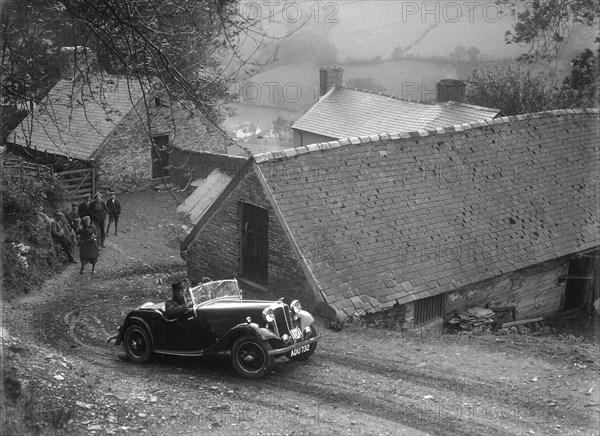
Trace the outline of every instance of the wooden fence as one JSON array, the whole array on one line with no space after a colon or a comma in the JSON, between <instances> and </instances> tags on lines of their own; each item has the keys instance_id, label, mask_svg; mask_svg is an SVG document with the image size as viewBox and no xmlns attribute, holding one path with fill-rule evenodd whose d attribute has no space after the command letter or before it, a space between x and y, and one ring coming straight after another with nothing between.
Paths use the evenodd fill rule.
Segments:
<instances>
[{"instance_id":1,"label":"wooden fence","mask_svg":"<svg viewBox=\"0 0 600 436\"><path fill-rule=\"evenodd\" d=\"M2 164L3 174L10 175L18 175L25 177L40 179L53 177L61 182L67 192L67 198L70 202L82 199L85 194L95 194L97 174L95 168L88 168L58 172L54 172L51 167L30 162L18 158L6 157L2 158Z\"/></svg>"},{"instance_id":2,"label":"wooden fence","mask_svg":"<svg viewBox=\"0 0 600 436\"><path fill-rule=\"evenodd\" d=\"M2 160L3 174L14 175L19 175L27 177L34 177L38 179L45 177L50 177L52 174L52 169L47 166L33 163L16 158L4 157Z\"/></svg>"}]
</instances>

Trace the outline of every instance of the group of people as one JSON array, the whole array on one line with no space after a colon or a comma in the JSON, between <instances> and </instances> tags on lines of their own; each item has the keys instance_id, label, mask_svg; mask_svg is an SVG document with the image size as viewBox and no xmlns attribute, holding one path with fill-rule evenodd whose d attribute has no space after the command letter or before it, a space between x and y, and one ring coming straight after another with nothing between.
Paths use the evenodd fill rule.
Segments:
<instances>
[{"instance_id":1,"label":"group of people","mask_svg":"<svg viewBox=\"0 0 600 436\"><path fill-rule=\"evenodd\" d=\"M51 222L50 230L53 240L60 245L66 254L70 263L76 263L73 252L75 243L79 244L79 252L81 264L80 274L83 274L85 266L90 263L92 267L91 272L95 274L95 267L99 254L99 247L105 247L105 240L112 224L114 221L114 235L118 236L118 223L121 212L121 207L115 193L111 193L111 198L105 203L102 199L102 194L97 191L92 202L90 194L86 194L83 202L71 204L71 210L66 216L61 212L56 213L55 220ZM105 230L107 214L109 219Z\"/></svg>"}]
</instances>

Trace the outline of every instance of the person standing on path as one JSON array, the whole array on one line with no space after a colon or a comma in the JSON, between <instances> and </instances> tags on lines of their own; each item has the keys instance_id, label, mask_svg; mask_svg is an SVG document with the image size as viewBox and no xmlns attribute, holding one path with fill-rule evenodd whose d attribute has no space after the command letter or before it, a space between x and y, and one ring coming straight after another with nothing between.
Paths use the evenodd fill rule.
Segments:
<instances>
[{"instance_id":1,"label":"person standing on path","mask_svg":"<svg viewBox=\"0 0 600 436\"><path fill-rule=\"evenodd\" d=\"M53 242L60 245L66 254L70 263L76 263L73 256L73 249L71 243L71 238L67 234L65 230L66 225L65 220L64 214L58 211L55 215L55 219L51 221L50 228L51 234Z\"/></svg>"},{"instance_id":2,"label":"person standing on path","mask_svg":"<svg viewBox=\"0 0 600 436\"><path fill-rule=\"evenodd\" d=\"M85 265L89 262L92 266L91 274L95 274L95 267L99 254L97 242L97 232L95 227L91 222L90 216L85 216L81 222L81 226L77 232L77 237L79 244L79 248L81 265L80 274L83 274Z\"/></svg>"},{"instance_id":3,"label":"person standing on path","mask_svg":"<svg viewBox=\"0 0 600 436\"><path fill-rule=\"evenodd\" d=\"M84 219L82 218L90 215L90 209L89 211L90 203L90 194L85 194L84 199L84 201L79 204L78 207L78 214L80 219Z\"/></svg>"},{"instance_id":4,"label":"person standing on path","mask_svg":"<svg viewBox=\"0 0 600 436\"><path fill-rule=\"evenodd\" d=\"M107 211L106 205L102 199L102 194L99 192L97 192L94 201L90 205L90 217L93 223L99 231L100 235L99 234L100 243L101 247L105 247L105 222Z\"/></svg>"},{"instance_id":5,"label":"person standing on path","mask_svg":"<svg viewBox=\"0 0 600 436\"><path fill-rule=\"evenodd\" d=\"M118 237L118 224L119 218L121 211L121 207L119 202L116 198L116 194L112 191L111 197L106 203L107 208L108 212L108 224L106 230L106 236L108 237L109 232L111 224L114 220L115 229L114 230L114 235Z\"/></svg>"}]
</instances>

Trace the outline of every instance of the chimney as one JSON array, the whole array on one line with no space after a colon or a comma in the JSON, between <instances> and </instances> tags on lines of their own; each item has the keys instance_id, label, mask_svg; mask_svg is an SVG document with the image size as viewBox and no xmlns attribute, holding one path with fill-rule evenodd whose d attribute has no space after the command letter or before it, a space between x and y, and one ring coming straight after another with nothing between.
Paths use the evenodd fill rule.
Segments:
<instances>
[{"instance_id":1,"label":"chimney","mask_svg":"<svg viewBox=\"0 0 600 436\"><path fill-rule=\"evenodd\" d=\"M334 65L333 67L321 67L319 71L320 75L319 85L320 87L320 96L325 95L331 86L336 85L343 85L343 69Z\"/></svg>"},{"instance_id":2,"label":"chimney","mask_svg":"<svg viewBox=\"0 0 600 436\"><path fill-rule=\"evenodd\" d=\"M451 101L460 102L464 102L465 98L466 90L466 85L464 81L453 79L444 79L437 83L437 92L436 99L438 103L443 102Z\"/></svg>"},{"instance_id":3,"label":"chimney","mask_svg":"<svg viewBox=\"0 0 600 436\"><path fill-rule=\"evenodd\" d=\"M87 73L89 69L94 68L96 63L96 56L92 50L83 46L76 46L72 47L64 47L60 49L61 69L61 79L72 80L76 77Z\"/></svg>"}]
</instances>

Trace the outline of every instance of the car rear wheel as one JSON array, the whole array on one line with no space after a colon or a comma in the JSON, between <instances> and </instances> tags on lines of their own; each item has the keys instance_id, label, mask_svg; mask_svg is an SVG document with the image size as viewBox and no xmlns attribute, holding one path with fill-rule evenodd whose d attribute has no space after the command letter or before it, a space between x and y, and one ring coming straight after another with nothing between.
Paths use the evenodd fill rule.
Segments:
<instances>
[{"instance_id":1,"label":"car rear wheel","mask_svg":"<svg viewBox=\"0 0 600 436\"><path fill-rule=\"evenodd\" d=\"M317 342L313 342L307 347L309 347L308 351L302 353L291 357L291 351L288 355L289 358L294 361L302 361L308 359L315 351L317 347ZM317 330L314 324L310 325L311 330L310 334L305 336L305 339L309 339L318 336Z\"/></svg>"},{"instance_id":2,"label":"car rear wheel","mask_svg":"<svg viewBox=\"0 0 600 436\"><path fill-rule=\"evenodd\" d=\"M140 363L146 362L149 358L151 353L150 340L147 331L142 327L138 325L133 325L128 327L124 335L124 343L127 354L130 359L135 362Z\"/></svg>"},{"instance_id":3,"label":"car rear wheel","mask_svg":"<svg viewBox=\"0 0 600 436\"><path fill-rule=\"evenodd\" d=\"M263 377L273 363L273 358L268 354L271 348L269 344L254 337L247 336L237 339L232 348L231 355L233 367L243 378L256 379Z\"/></svg>"}]
</instances>

